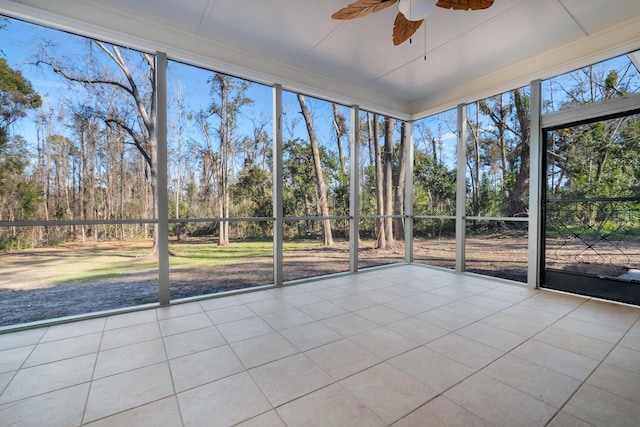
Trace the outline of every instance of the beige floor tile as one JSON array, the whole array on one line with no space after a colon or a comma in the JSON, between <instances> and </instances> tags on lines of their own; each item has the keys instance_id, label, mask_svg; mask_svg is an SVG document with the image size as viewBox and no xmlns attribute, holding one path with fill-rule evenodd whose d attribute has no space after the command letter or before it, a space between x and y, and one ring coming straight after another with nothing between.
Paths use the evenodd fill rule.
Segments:
<instances>
[{"instance_id":1,"label":"beige floor tile","mask_svg":"<svg viewBox=\"0 0 640 427\"><path fill-rule=\"evenodd\" d=\"M320 320L339 315L347 313L347 311L331 302L332 301L322 301L299 307L298 309L316 320Z\"/></svg>"},{"instance_id":2,"label":"beige floor tile","mask_svg":"<svg viewBox=\"0 0 640 427\"><path fill-rule=\"evenodd\" d=\"M97 333L87 335L42 343L37 345L33 350L25 362L23 366L28 367L79 356L92 353L97 353L101 342L102 334Z\"/></svg>"},{"instance_id":3,"label":"beige floor tile","mask_svg":"<svg viewBox=\"0 0 640 427\"><path fill-rule=\"evenodd\" d=\"M168 359L182 356L212 348L225 344L225 340L215 326L203 328L170 336L163 338Z\"/></svg>"},{"instance_id":4,"label":"beige floor tile","mask_svg":"<svg viewBox=\"0 0 640 427\"><path fill-rule=\"evenodd\" d=\"M563 409L564 411L581 419L587 420L591 423L598 426L637 427L640 423L640 405L601 389L588 384L581 387Z\"/></svg>"},{"instance_id":5,"label":"beige floor tile","mask_svg":"<svg viewBox=\"0 0 640 427\"><path fill-rule=\"evenodd\" d=\"M228 342L231 343L263 335L274 332L274 330L266 323L258 317L251 318L227 323L218 326L219 331Z\"/></svg>"},{"instance_id":6,"label":"beige floor tile","mask_svg":"<svg viewBox=\"0 0 640 427\"><path fill-rule=\"evenodd\" d=\"M436 396L437 392L414 379L387 363L383 363L340 381L341 385L369 408L373 412L389 424L398 420Z\"/></svg>"},{"instance_id":7,"label":"beige floor tile","mask_svg":"<svg viewBox=\"0 0 640 427\"><path fill-rule=\"evenodd\" d=\"M262 291L257 291L240 294L236 296L242 303L246 304L255 303L253 302L263 301L271 299L275 299L275 296L267 290L260 290Z\"/></svg>"},{"instance_id":8,"label":"beige floor tile","mask_svg":"<svg viewBox=\"0 0 640 427\"><path fill-rule=\"evenodd\" d=\"M324 301L323 299L315 295L308 292L302 292L297 294L284 296L282 299L289 304L295 307L300 307Z\"/></svg>"},{"instance_id":9,"label":"beige floor tile","mask_svg":"<svg viewBox=\"0 0 640 427\"><path fill-rule=\"evenodd\" d=\"M401 284L390 286L383 289L386 291L397 295L400 297L407 298L417 294L422 293L422 291L406 284L406 283L401 282Z\"/></svg>"},{"instance_id":10,"label":"beige floor tile","mask_svg":"<svg viewBox=\"0 0 640 427\"><path fill-rule=\"evenodd\" d=\"M294 308L263 315L260 317L274 329L279 331L314 321L314 319L296 308Z\"/></svg>"},{"instance_id":11,"label":"beige floor tile","mask_svg":"<svg viewBox=\"0 0 640 427\"><path fill-rule=\"evenodd\" d=\"M283 358L299 352L299 350L278 333L272 333L233 343L231 345L234 351L243 364L248 369Z\"/></svg>"},{"instance_id":12,"label":"beige floor tile","mask_svg":"<svg viewBox=\"0 0 640 427\"><path fill-rule=\"evenodd\" d=\"M244 368L242 364L228 345L225 345L211 349L170 360L169 362L176 391L180 392L242 372Z\"/></svg>"},{"instance_id":13,"label":"beige floor tile","mask_svg":"<svg viewBox=\"0 0 640 427\"><path fill-rule=\"evenodd\" d=\"M379 289L371 291L358 294L361 297L369 300L377 304L382 304L387 303L394 300L400 299L401 297L393 293L387 291L383 289Z\"/></svg>"},{"instance_id":14,"label":"beige floor tile","mask_svg":"<svg viewBox=\"0 0 640 427\"><path fill-rule=\"evenodd\" d=\"M298 286L292 285L287 285L279 287L274 287L266 291L279 298L290 296L298 295L308 293L308 292Z\"/></svg>"},{"instance_id":15,"label":"beige floor tile","mask_svg":"<svg viewBox=\"0 0 640 427\"><path fill-rule=\"evenodd\" d=\"M597 324L603 324L613 328L622 329L628 329L637 321L640 316L640 308L623 305L610 302L595 300L590 300L569 314L570 317Z\"/></svg>"},{"instance_id":16,"label":"beige floor tile","mask_svg":"<svg viewBox=\"0 0 640 427\"><path fill-rule=\"evenodd\" d=\"M286 426L276 411L272 410L256 417L250 419L237 425L236 427L286 427Z\"/></svg>"},{"instance_id":17,"label":"beige floor tile","mask_svg":"<svg viewBox=\"0 0 640 427\"><path fill-rule=\"evenodd\" d=\"M621 341L620 344L621 346L638 351L640 351L640 333L632 332L628 332Z\"/></svg>"},{"instance_id":18,"label":"beige floor tile","mask_svg":"<svg viewBox=\"0 0 640 427\"><path fill-rule=\"evenodd\" d=\"M502 311L502 313L514 316L520 318L549 326L559 320L563 315L540 310L525 306L520 303L506 309Z\"/></svg>"},{"instance_id":19,"label":"beige floor tile","mask_svg":"<svg viewBox=\"0 0 640 427\"><path fill-rule=\"evenodd\" d=\"M613 348L614 344L577 334L565 331L552 326L538 333L534 338L537 341L543 342L561 348L598 360L602 360Z\"/></svg>"},{"instance_id":20,"label":"beige floor tile","mask_svg":"<svg viewBox=\"0 0 640 427\"><path fill-rule=\"evenodd\" d=\"M616 346L612 351L605 360L606 363L609 363L640 374L640 351L636 351L622 346Z\"/></svg>"},{"instance_id":21,"label":"beige floor tile","mask_svg":"<svg viewBox=\"0 0 640 427\"><path fill-rule=\"evenodd\" d=\"M527 338L520 335L497 328L481 322L477 322L456 331L456 334L472 339L481 343L502 351L509 351L524 342Z\"/></svg>"},{"instance_id":22,"label":"beige floor tile","mask_svg":"<svg viewBox=\"0 0 640 427\"><path fill-rule=\"evenodd\" d=\"M548 292L542 292L518 304L519 305L563 316L573 311L588 299L585 297Z\"/></svg>"},{"instance_id":23,"label":"beige floor tile","mask_svg":"<svg viewBox=\"0 0 640 427\"><path fill-rule=\"evenodd\" d=\"M318 321L315 322L307 323L296 327L284 330L280 332L286 339L297 347L301 351L306 351L344 338L339 334Z\"/></svg>"},{"instance_id":24,"label":"beige floor tile","mask_svg":"<svg viewBox=\"0 0 640 427\"><path fill-rule=\"evenodd\" d=\"M336 426L359 426L366 427L385 426L386 424L352 395L336 383L280 407L276 410L289 427Z\"/></svg>"},{"instance_id":25,"label":"beige floor tile","mask_svg":"<svg viewBox=\"0 0 640 427\"><path fill-rule=\"evenodd\" d=\"M88 427L128 427L132 426L139 427L173 427L182 425L179 408L175 396L171 396L112 416L84 425Z\"/></svg>"},{"instance_id":26,"label":"beige floor tile","mask_svg":"<svg viewBox=\"0 0 640 427\"><path fill-rule=\"evenodd\" d=\"M85 404L89 390L89 382L14 402L0 405L0 425L16 427L47 426L80 426Z\"/></svg>"},{"instance_id":27,"label":"beige floor tile","mask_svg":"<svg viewBox=\"0 0 640 427\"><path fill-rule=\"evenodd\" d=\"M614 344L616 344L625 333L626 329L619 329L610 327L605 324L596 324L591 322L587 322L568 316L561 319L553 325L553 328L564 330L573 334L577 334Z\"/></svg>"},{"instance_id":28,"label":"beige floor tile","mask_svg":"<svg viewBox=\"0 0 640 427\"><path fill-rule=\"evenodd\" d=\"M543 324L510 315L503 312L500 312L481 320L480 323L489 325L529 338L537 334L547 326Z\"/></svg>"},{"instance_id":29,"label":"beige floor tile","mask_svg":"<svg viewBox=\"0 0 640 427\"><path fill-rule=\"evenodd\" d=\"M511 292L501 287L489 290L482 293L480 295L497 300L508 302L513 304L518 303L536 294L536 291L528 292L529 290L525 288L523 292L519 293ZM517 288L517 285L506 285L512 288Z\"/></svg>"},{"instance_id":30,"label":"beige floor tile","mask_svg":"<svg viewBox=\"0 0 640 427\"><path fill-rule=\"evenodd\" d=\"M106 318L98 318L94 319L91 319L62 324L49 327L46 332L42 337L40 341L41 342L51 341L68 338L95 333L102 332L106 322Z\"/></svg>"},{"instance_id":31,"label":"beige floor tile","mask_svg":"<svg viewBox=\"0 0 640 427\"><path fill-rule=\"evenodd\" d=\"M381 326L409 317L405 314L383 305L377 305L371 307L356 311L355 313L362 317L375 323Z\"/></svg>"},{"instance_id":32,"label":"beige floor tile","mask_svg":"<svg viewBox=\"0 0 640 427\"><path fill-rule=\"evenodd\" d=\"M202 308L197 301L191 303L177 304L171 305L164 307L160 307L155 310L158 319L162 320L196 314L204 312Z\"/></svg>"},{"instance_id":33,"label":"beige floor tile","mask_svg":"<svg viewBox=\"0 0 640 427\"><path fill-rule=\"evenodd\" d=\"M165 338L167 336L195 330L212 326L213 324L206 314L203 311L198 313L164 319L159 322L162 334Z\"/></svg>"},{"instance_id":34,"label":"beige floor tile","mask_svg":"<svg viewBox=\"0 0 640 427\"><path fill-rule=\"evenodd\" d=\"M494 288L493 289L510 293L514 293L520 295L528 297L535 295L543 291L528 288L525 284L514 284L508 283L510 284L502 284Z\"/></svg>"},{"instance_id":35,"label":"beige floor tile","mask_svg":"<svg viewBox=\"0 0 640 427\"><path fill-rule=\"evenodd\" d=\"M587 383L599 388L640 404L640 373L632 371L607 363L602 363L588 379Z\"/></svg>"},{"instance_id":36,"label":"beige floor tile","mask_svg":"<svg viewBox=\"0 0 640 427\"><path fill-rule=\"evenodd\" d=\"M37 344L46 332L47 328L39 328L30 330L18 331L4 334L0 334L0 351L22 347L31 346Z\"/></svg>"},{"instance_id":37,"label":"beige floor tile","mask_svg":"<svg viewBox=\"0 0 640 427\"><path fill-rule=\"evenodd\" d=\"M217 309L205 312L211 320L216 325L230 322L244 319L257 316L250 308L243 304L241 305L236 305Z\"/></svg>"},{"instance_id":38,"label":"beige floor tile","mask_svg":"<svg viewBox=\"0 0 640 427\"><path fill-rule=\"evenodd\" d=\"M229 295L229 296L209 298L209 299L200 300L199 303L203 311L210 311L242 304L242 303L238 297L233 295Z\"/></svg>"},{"instance_id":39,"label":"beige floor tile","mask_svg":"<svg viewBox=\"0 0 640 427\"><path fill-rule=\"evenodd\" d=\"M153 322L106 331L103 334L100 349L103 350L107 350L123 346L161 338L160 328L158 322Z\"/></svg>"},{"instance_id":40,"label":"beige floor tile","mask_svg":"<svg viewBox=\"0 0 640 427\"><path fill-rule=\"evenodd\" d=\"M547 425L547 427L592 427L593 425L571 415L561 410Z\"/></svg>"},{"instance_id":41,"label":"beige floor tile","mask_svg":"<svg viewBox=\"0 0 640 427\"><path fill-rule=\"evenodd\" d=\"M336 287L332 287L330 288L318 289L311 291L312 294L324 300L332 300L338 298L342 298L351 295L352 293L346 290Z\"/></svg>"},{"instance_id":42,"label":"beige floor tile","mask_svg":"<svg viewBox=\"0 0 640 427\"><path fill-rule=\"evenodd\" d=\"M347 339L343 339L308 351L305 354L319 366L322 370L330 375L334 380L338 380L368 368L383 360L368 351Z\"/></svg>"},{"instance_id":43,"label":"beige floor tile","mask_svg":"<svg viewBox=\"0 0 640 427\"><path fill-rule=\"evenodd\" d=\"M413 300L410 296L406 298L403 298L386 303L383 305L397 311L405 314L408 316L414 316L422 313L435 307L421 302Z\"/></svg>"},{"instance_id":44,"label":"beige floor tile","mask_svg":"<svg viewBox=\"0 0 640 427\"><path fill-rule=\"evenodd\" d=\"M106 331L121 328L139 325L152 322L157 322L158 318L154 310L141 310L133 312L115 315L107 317L104 330Z\"/></svg>"},{"instance_id":45,"label":"beige floor tile","mask_svg":"<svg viewBox=\"0 0 640 427\"><path fill-rule=\"evenodd\" d=\"M7 372L0 374L0 396L15 374L17 372L13 371L11 372Z\"/></svg>"},{"instance_id":46,"label":"beige floor tile","mask_svg":"<svg viewBox=\"0 0 640 427\"><path fill-rule=\"evenodd\" d=\"M448 334L449 331L414 317L410 317L388 325L385 327L419 344L425 344Z\"/></svg>"},{"instance_id":47,"label":"beige floor tile","mask_svg":"<svg viewBox=\"0 0 640 427\"><path fill-rule=\"evenodd\" d=\"M254 368L249 371L251 375L267 397L273 406L278 406L318 389L330 384L333 380L307 357L302 354L298 354Z\"/></svg>"},{"instance_id":48,"label":"beige floor tile","mask_svg":"<svg viewBox=\"0 0 640 427\"><path fill-rule=\"evenodd\" d=\"M528 426L543 426L556 413L556 408L546 404L530 396L480 373L470 377L446 392L444 396L483 419L490 420L493 425L509 427Z\"/></svg>"},{"instance_id":49,"label":"beige floor tile","mask_svg":"<svg viewBox=\"0 0 640 427\"><path fill-rule=\"evenodd\" d=\"M455 298L447 297L435 294L429 291L423 293L412 296L412 299L420 303L424 303L437 308L451 303L457 300L453 299Z\"/></svg>"},{"instance_id":50,"label":"beige floor tile","mask_svg":"<svg viewBox=\"0 0 640 427\"><path fill-rule=\"evenodd\" d=\"M508 354L484 368L481 372L493 378L557 408L561 407L578 388L582 384L579 380L562 374L526 360Z\"/></svg>"},{"instance_id":51,"label":"beige floor tile","mask_svg":"<svg viewBox=\"0 0 640 427\"><path fill-rule=\"evenodd\" d=\"M93 381L87 402L84 422L93 421L158 400L168 397L173 394L173 387L167 362L165 362L114 375Z\"/></svg>"},{"instance_id":52,"label":"beige floor tile","mask_svg":"<svg viewBox=\"0 0 640 427\"><path fill-rule=\"evenodd\" d=\"M147 341L142 343L134 344L100 352L97 359L94 375L94 379L101 378L120 373L155 364L166 360L164 345L161 339Z\"/></svg>"},{"instance_id":53,"label":"beige floor tile","mask_svg":"<svg viewBox=\"0 0 640 427\"><path fill-rule=\"evenodd\" d=\"M80 384L90 381L91 379L96 358L96 354L90 354L60 361L23 369L17 372L12 380L0 397L0 404L2 404Z\"/></svg>"},{"instance_id":54,"label":"beige floor tile","mask_svg":"<svg viewBox=\"0 0 640 427\"><path fill-rule=\"evenodd\" d=\"M442 306L441 308L452 313L466 317L477 321L493 314L499 310L494 309L490 309L472 304L462 301L458 301Z\"/></svg>"},{"instance_id":55,"label":"beige floor tile","mask_svg":"<svg viewBox=\"0 0 640 427\"><path fill-rule=\"evenodd\" d=\"M388 329L384 327L379 327L348 338L353 342L383 360L385 360L418 347L420 344Z\"/></svg>"},{"instance_id":56,"label":"beige floor tile","mask_svg":"<svg viewBox=\"0 0 640 427\"><path fill-rule=\"evenodd\" d=\"M414 378L438 392L441 393L473 374L475 370L453 360L441 354L427 348L424 346L393 358L389 360L389 363Z\"/></svg>"},{"instance_id":57,"label":"beige floor tile","mask_svg":"<svg viewBox=\"0 0 640 427\"><path fill-rule=\"evenodd\" d=\"M440 396L429 402L394 425L394 427L492 427L489 423L444 397Z\"/></svg>"},{"instance_id":58,"label":"beige floor tile","mask_svg":"<svg viewBox=\"0 0 640 427\"><path fill-rule=\"evenodd\" d=\"M475 295L464 299L463 302L468 303L491 310L498 311L505 309L513 305L513 303L490 297L483 294Z\"/></svg>"},{"instance_id":59,"label":"beige floor tile","mask_svg":"<svg viewBox=\"0 0 640 427\"><path fill-rule=\"evenodd\" d=\"M351 311L355 311L376 305L374 302L356 295L350 295L345 297L332 299L331 302L336 305L346 310Z\"/></svg>"},{"instance_id":60,"label":"beige floor tile","mask_svg":"<svg viewBox=\"0 0 640 427\"><path fill-rule=\"evenodd\" d=\"M454 331L475 322L474 319L461 315L453 313L442 308L439 308L430 310L416 316L415 317L445 330L450 331Z\"/></svg>"},{"instance_id":61,"label":"beige floor tile","mask_svg":"<svg viewBox=\"0 0 640 427\"><path fill-rule=\"evenodd\" d=\"M454 284L451 285L445 286L429 291L433 294L442 296L450 298L457 300L463 299L471 296L477 293L471 290L466 290L461 286Z\"/></svg>"},{"instance_id":62,"label":"beige floor tile","mask_svg":"<svg viewBox=\"0 0 640 427\"><path fill-rule=\"evenodd\" d=\"M250 303L246 304L252 311L258 315L263 315L276 312L290 309L294 307L283 300L275 297L271 294L271 298Z\"/></svg>"},{"instance_id":63,"label":"beige floor tile","mask_svg":"<svg viewBox=\"0 0 640 427\"><path fill-rule=\"evenodd\" d=\"M0 351L0 373L8 372L17 370L22 366L29 356L35 347L34 345L22 347L9 349Z\"/></svg>"},{"instance_id":64,"label":"beige floor tile","mask_svg":"<svg viewBox=\"0 0 640 427\"><path fill-rule=\"evenodd\" d=\"M377 327L376 324L354 313L349 313L342 315L333 317L321 321L322 323L340 334L346 337L358 334Z\"/></svg>"},{"instance_id":65,"label":"beige floor tile","mask_svg":"<svg viewBox=\"0 0 640 427\"><path fill-rule=\"evenodd\" d=\"M498 350L457 334L451 333L426 345L426 347L444 355L456 361L474 369L480 369L503 355L505 353Z\"/></svg>"},{"instance_id":66,"label":"beige floor tile","mask_svg":"<svg viewBox=\"0 0 640 427\"><path fill-rule=\"evenodd\" d=\"M271 409L271 405L249 375L243 372L178 394L179 405L182 413L185 427L215 426L230 426L256 416Z\"/></svg>"},{"instance_id":67,"label":"beige floor tile","mask_svg":"<svg viewBox=\"0 0 640 427\"><path fill-rule=\"evenodd\" d=\"M534 340L529 340L517 348L512 351L513 355L533 362L553 370L583 381L596 368L598 361L576 353Z\"/></svg>"}]
</instances>

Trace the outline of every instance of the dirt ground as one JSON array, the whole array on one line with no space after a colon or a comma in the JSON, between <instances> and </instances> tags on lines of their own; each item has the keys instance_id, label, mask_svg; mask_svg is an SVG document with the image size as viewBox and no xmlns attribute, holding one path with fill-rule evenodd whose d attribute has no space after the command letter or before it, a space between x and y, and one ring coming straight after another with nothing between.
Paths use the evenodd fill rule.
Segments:
<instances>
[{"instance_id":1,"label":"dirt ground","mask_svg":"<svg viewBox=\"0 0 640 427\"><path fill-rule=\"evenodd\" d=\"M121 276L87 281L76 281L45 287L36 282L26 283L20 279L20 272L34 268L43 269L46 274L55 275L64 268L65 257L74 256L73 252L66 252L60 247L0 254L0 326L10 325L157 302L157 273L155 268ZM234 262L215 268L170 268L171 300L273 283L273 258L265 256ZM466 250L466 270L474 272L526 282L527 260L526 238L493 238L468 238ZM349 271L349 253L347 244L339 244L331 248L321 247L284 253L284 279L287 281ZM455 248L453 239L438 239L424 240L416 239L414 243L414 262L448 268L455 268ZM398 242L393 249L382 251L364 243L360 250L359 269L381 265L404 262L404 245ZM113 250L122 252L134 243L119 242L120 248L112 242L107 242ZM103 248L97 248L94 254L90 249L84 256L106 256ZM3 265L20 266L8 272L3 270ZM617 267L610 274L619 274L623 269Z\"/></svg>"}]
</instances>

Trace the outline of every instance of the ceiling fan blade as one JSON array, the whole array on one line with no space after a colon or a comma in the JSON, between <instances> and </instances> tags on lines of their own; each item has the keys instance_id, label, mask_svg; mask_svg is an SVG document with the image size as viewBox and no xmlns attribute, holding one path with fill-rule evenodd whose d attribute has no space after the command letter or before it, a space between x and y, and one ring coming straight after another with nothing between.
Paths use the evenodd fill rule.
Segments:
<instances>
[{"instance_id":1,"label":"ceiling fan blade","mask_svg":"<svg viewBox=\"0 0 640 427\"><path fill-rule=\"evenodd\" d=\"M424 19L417 21L409 21L402 13L398 13L395 20L393 30L393 42L395 46L399 45L411 37L418 29L424 21Z\"/></svg>"},{"instance_id":2,"label":"ceiling fan blade","mask_svg":"<svg viewBox=\"0 0 640 427\"><path fill-rule=\"evenodd\" d=\"M486 9L492 6L495 0L438 0L436 6L447 9L460 10L479 10Z\"/></svg>"},{"instance_id":3,"label":"ceiling fan blade","mask_svg":"<svg viewBox=\"0 0 640 427\"><path fill-rule=\"evenodd\" d=\"M399 0L359 0L336 12L331 16L333 19L342 20L347 20L366 16L384 9L396 3Z\"/></svg>"}]
</instances>

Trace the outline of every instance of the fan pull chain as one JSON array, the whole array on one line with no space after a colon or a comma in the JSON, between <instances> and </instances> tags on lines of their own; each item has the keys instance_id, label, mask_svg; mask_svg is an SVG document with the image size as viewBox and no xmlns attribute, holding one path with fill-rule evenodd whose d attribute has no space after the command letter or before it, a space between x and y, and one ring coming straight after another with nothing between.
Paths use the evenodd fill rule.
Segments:
<instances>
[{"instance_id":1,"label":"fan pull chain","mask_svg":"<svg viewBox=\"0 0 640 427\"><path fill-rule=\"evenodd\" d=\"M424 61L428 60L427 59L427 27L425 24L424 29Z\"/></svg>"}]
</instances>

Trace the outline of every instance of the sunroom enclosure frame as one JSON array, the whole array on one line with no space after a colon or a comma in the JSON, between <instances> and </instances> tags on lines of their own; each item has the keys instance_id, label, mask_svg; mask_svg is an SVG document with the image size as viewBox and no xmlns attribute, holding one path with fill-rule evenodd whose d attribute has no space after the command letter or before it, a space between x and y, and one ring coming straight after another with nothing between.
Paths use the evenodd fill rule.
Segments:
<instances>
[{"instance_id":1,"label":"sunroom enclosure frame","mask_svg":"<svg viewBox=\"0 0 640 427\"><path fill-rule=\"evenodd\" d=\"M530 82L530 150L529 209L527 218L499 217L482 217L483 220L528 222L528 273L526 287L539 288L541 279L541 224L540 209L544 175L542 168L544 149L542 145L542 129L625 112L640 111L640 95L630 95L600 103L542 115L542 85L540 79ZM158 216L155 220L35 221L0 221L0 227L19 226L29 227L41 226L104 224L152 224L158 222L158 276L159 304L166 305L184 300L170 300L171 283L169 276L169 224L181 221L170 219L168 214L167 149L167 69L169 58L165 52L156 51L157 129L158 151ZM283 271L283 229L285 221L305 219L297 217L285 217L283 211L283 134L282 130L283 110L282 100L283 84L275 82L272 86L273 160L273 218L207 218L208 221L243 221L254 220L273 221L273 284L266 287L277 287L300 281L285 282ZM455 257L457 273L465 273L465 245L466 221L480 218L465 216L466 188L466 147L467 135L466 104L458 104L457 109L457 148L456 211L455 216L445 217L456 221ZM359 190L358 158L360 131L360 105L351 105L349 143L351 151L349 197L349 273L358 273L358 258L359 224L362 219L372 219L380 217L361 215L358 208ZM405 247L404 262L413 264L413 223L414 219L413 204L414 186L413 177L414 139L413 124L423 116L412 117L408 120L398 117L406 126L405 154L407 161L404 214ZM313 220L342 219L346 217L330 217L314 216ZM230 293L225 292L220 294L212 294L188 299L213 297ZM265 285L236 291L241 292L265 288ZM445 218L441 216L424 215L419 218ZM96 316L102 313L89 313L79 317ZM129 311L137 307L129 307L114 311ZM195 218L189 221L199 221Z\"/></svg>"}]
</instances>

